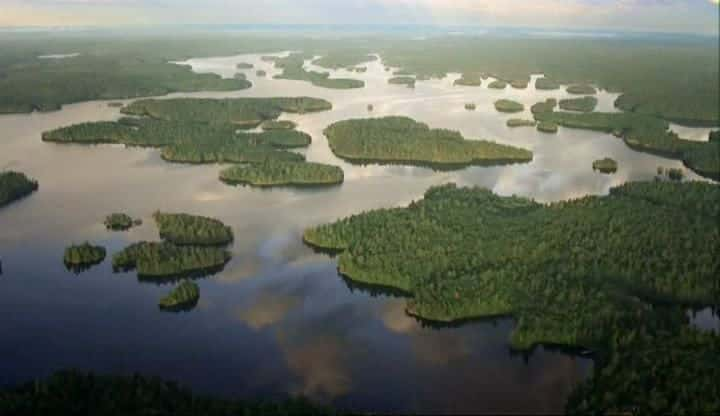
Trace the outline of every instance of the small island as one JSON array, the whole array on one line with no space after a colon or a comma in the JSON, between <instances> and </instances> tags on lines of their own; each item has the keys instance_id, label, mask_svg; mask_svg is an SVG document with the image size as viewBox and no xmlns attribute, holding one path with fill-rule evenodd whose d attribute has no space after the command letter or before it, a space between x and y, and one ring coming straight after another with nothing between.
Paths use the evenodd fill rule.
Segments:
<instances>
[{"instance_id":1,"label":"small island","mask_svg":"<svg viewBox=\"0 0 720 416\"><path fill-rule=\"evenodd\" d=\"M124 106L125 105L121 102L108 102L107 105L108 107L115 108L120 108Z\"/></svg>"},{"instance_id":2,"label":"small island","mask_svg":"<svg viewBox=\"0 0 720 416\"><path fill-rule=\"evenodd\" d=\"M367 111L370 112L374 111L374 107L373 104L368 104L367 107Z\"/></svg>"},{"instance_id":3,"label":"small island","mask_svg":"<svg viewBox=\"0 0 720 416\"><path fill-rule=\"evenodd\" d=\"M266 163L244 166L236 166L228 168L220 172L220 179L229 184L237 184L261 187L288 186L309 186L307 187L336 185L343 182L344 176L342 169L336 166L307 162L270 162Z\"/></svg>"},{"instance_id":4,"label":"small island","mask_svg":"<svg viewBox=\"0 0 720 416\"><path fill-rule=\"evenodd\" d=\"M398 77L393 77L388 80L389 85L390 84L399 85L404 85L410 88L414 88L415 86L416 80L414 77L406 76L400 76Z\"/></svg>"},{"instance_id":5,"label":"small island","mask_svg":"<svg viewBox=\"0 0 720 416\"><path fill-rule=\"evenodd\" d=\"M295 129L298 125L294 122L289 120L269 120L264 122L261 126L262 129L266 131L271 130L291 130Z\"/></svg>"},{"instance_id":6,"label":"small island","mask_svg":"<svg viewBox=\"0 0 720 416\"><path fill-rule=\"evenodd\" d=\"M510 84L512 88L517 89L525 89L528 87L529 81L527 80L512 80Z\"/></svg>"},{"instance_id":7,"label":"small island","mask_svg":"<svg viewBox=\"0 0 720 416\"><path fill-rule=\"evenodd\" d=\"M516 118L510 118L512 119L508 119L506 123L507 127L515 128L518 127L534 127L537 123L533 120L522 119Z\"/></svg>"},{"instance_id":8,"label":"small island","mask_svg":"<svg viewBox=\"0 0 720 416\"><path fill-rule=\"evenodd\" d=\"M474 103L466 103L465 105L465 109L469 111L473 111L476 110L476 104Z\"/></svg>"},{"instance_id":9,"label":"small island","mask_svg":"<svg viewBox=\"0 0 720 416\"><path fill-rule=\"evenodd\" d=\"M232 229L224 224L220 221L212 218L186 214L173 214L157 212L153 216L156 222L162 239L177 245L186 245L205 246L226 245L232 242L234 237Z\"/></svg>"},{"instance_id":10,"label":"small island","mask_svg":"<svg viewBox=\"0 0 720 416\"><path fill-rule=\"evenodd\" d=\"M431 128L410 118L394 116L390 117L363 119L355 119L337 122L329 126L325 131L330 147L334 154L346 160L357 163L382 163L427 166L439 169L456 169L471 165L487 165L530 162L533 153L524 149L482 140L467 140L457 131Z\"/></svg>"},{"instance_id":11,"label":"small island","mask_svg":"<svg viewBox=\"0 0 720 416\"><path fill-rule=\"evenodd\" d=\"M256 76L259 77L265 77L267 76L267 72L264 70L257 70L256 72Z\"/></svg>"},{"instance_id":12,"label":"small island","mask_svg":"<svg viewBox=\"0 0 720 416\"><path fill-rule=\"evenodd\" d=\"M540 102L535 104L531 106L531 112L534 114L550 112L553 112L557 105L557 100L553 98L547 98L544 102Z\"/></svg>"},{"instance_id":13,"label":"small island","mask_svg":"<svg viewBox=\"0 0 720 416\"><path fill-rule=\"evenodd\" d=\"M597 90L593 86L585 84L575 84L567 87L567 93L571 94L582 95L593 95L597 93Z\"/></svg>"},{"instance_id":14,"label":"small island","mask_svg":"<svg viewBox=\"0 0 720 416\"><path fill-rule=\"evenodd\" d=\"M198 285L190 280L184 279L167 295L159 301L159 309L166 311L187 311L193 309L199 301L200 293Z\"/></svg>"},{"instance_id":15,"label":"small island","mask_svg":"<svg viewBox=\"0 0 720 416\"><path fill-rule=\"evenodd\" d=\"M512 100L502 99L495 102L494 105L497 111L502 112L509 113L522 112L525 108L523 104Z\"/></svg>"},{"instance_id":16,"label":"small island","mask_svg":"<svg viewBox=\"0 0 720 416\"><path fill-rule=\"evenodd\" d=\"M0 208L24 197L25 197L38 190L38 182L28 177L23 173L12 171L7 171L3 172L0 172Z\"/></svg>"},{"instance_id":17,"label":"small island","mask_svg":"<svg viewBox=\"0 0 720 416\"><path fill-rule=\"evenodd\" d=\"M560 88L560 84L557 82L551 79L544 77L536 79L535 86L536 90L556 90Z\"/></svg>"},{"instance_id":18,"label":"small island","mask_svg":"<svg viewBox=\"0 0 720 416\"><path fill-rule=\"evenodd\" d=\"M247 79L247 75L246 74L241 72L238 72L234 74L234 78L240 80L245 80Z\"/></svg>"},{"instance_id":19,"label":"small island","mask_svg":"<svg viewBox=\"0 0 720 416\"><path fill-rule=\"evenodd\" d=\"M106 249L101 246L96 246L86 242L80 245L71 245L65 249L63 260L68 269L78 273L103 262L106 256Z\"/></svg>"},{"instance_id":20,"label":"small island","mask_svg":"<svg viewBox=\"0 0 720 416\"><path fill-rule=\"evenodd\" d=\"M105 218L104 224L108 230L117 231L125 231L135 226L142 224L142 220L137 219L135 220L128 215L123 213L112 213Z\"/></svg>"},{"instance_id":21,"label":"small island","mask_svg":"<svg viewBox=\"0 0 720 416\"><path fill-rule=\"evenodd\" d=\"M463 73L460 78L454 81L454 85L461 86L467 86L478 87L482 85L482 77L480 73Z\"/></svg>"},{"instance_id":22,"label":"small island","mask_svg":"<svg viewBox=\"0 0 720 416\"><path fill-rule=\"evenodd\" d=\"M499 80L493 80L488 86L488 88L495 89L505 89L507 85L507 84L505 81Z\"/></svg>"},{"instance_id":23,"label":"small island","mask_svg":"<svg viewBox=\"0 0 720 416\"><path fill-rule=\"evenodd\" d=\"M136 271L140 279L159 282L172 281L190 277L195 278L207 276L217 273L222 270L231 257L230 253L226 250L216 246L180 246L167 242L140 242L132 244L113 256L113 269L118 272Z\"/></svg>"},{"instance_id":24,"label":"small island","mask_svg":"<svg viewBox=\"0 0 720 416\"><path fill-rule=\"evenodd\" d=\"M249 63L243 63L245 62L236 64L236 69L253 69L254 67L254 65Z\"/></svg>"},{"instance_id":25,"label":"small island","mask_svg":"<svg viewBox=\"0 0 720 416\"><path fill-rule=\"evenodd\" d=\"M616 172L618 168L618 163L614 159L608 158L605 158L594 161L592 165L593 170L598 171L605 174L611 174Z\"/></svg>"},{"instance_id":26,"label":"small island","mask_svg":"<svg viewBox=\"0 0 720 416\"><path fill-rule=\"evenodd\" d=\"M548 133L553 134L558 132L558 125L555 123L546 121L542 121L537 124L537 130L544 133Z\"/></svg>"},{"instance_id":27,"label":"small island","mask_svg":"<svg viewBox=\"0 0 720 416\"><path fill-rule=\"evenodd\" d=\"M559 105L560 109L568 111L583 112L590 112L594 111L598 103L598 98L591 96L585 96L580 98L562 99L559 101Z\"/></svg>"}]
</instances>

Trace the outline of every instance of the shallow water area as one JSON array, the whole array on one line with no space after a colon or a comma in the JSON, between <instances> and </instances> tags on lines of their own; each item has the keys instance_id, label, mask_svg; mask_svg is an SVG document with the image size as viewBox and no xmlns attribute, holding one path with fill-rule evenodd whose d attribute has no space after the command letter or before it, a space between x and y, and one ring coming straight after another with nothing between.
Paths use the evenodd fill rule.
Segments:
<instances>
[{"instance_id":1,"label":"shallow water area","mask_svg":"<svg viewBox=\"0 0 720 416\"><path fill-rule=\"evenodd\" d=\"M335 258L316 253L301 242L302 229L371 209L406 205L432 186L454 181L460 185L487 187L502 195L517 194L546 202L607 193L609 188L630 180L652 180L658 166L682 168L681 162L632 151L622 141L607 134L561 128L557 134L543 134L531 127L509 128L504 124L511 117L531 118L530 105L550 97L567 98L566 90L536 91L532 81L527 89L473 87L453 86L459 74L417 83L415 88L387 84L393 73L385 71L382 60L366 63L367 73L318 68L308 62L307 68L365 81L365 89L337 90L318 88L307 82L273 79L280 72L258 54L182 61L198 72L212 72L228 78L243 71L254 87L243 91L173 94L167 97L236 97L309 96L327 99L334 105L331 111L309 114L284 114L279 118L293 121L314 140L304 152L308 160L341 166L345 173L344 185L327 189L262 189L227 186L218 180L219 165L176 165L162 161L157 150L106 145L89 146L42 143L41 132L79 122L118 119L121 111L100 101L67 105L59 112L0 116L0 169L20 170L40 181L40 191L0 210L0 313L4 318L0 330L0 384L15 383L68 367L123 373L139 372L173 379L207 393L272 398L296 393L341 407L373 412L517 413L562 411L568 393L592 370L592 361L543 347L526 356L511 353L507 341L514 322L510 319L485 320L453 328L428 328L405 314L403 299L356 290L337 275ZM349 164L333 155L322 132L331 123L345 119L403 114L436 127L460 130L468 139L487 139L533 150L532 163L492 167L471 167L450 172L417 167ZM139 282L134 273L113 273L109 258L131 242L159 239L151 214L157 210L205 215L218 218L233 228L232 261L217 275L199 280L201 296L196 310L175 314L158 311L157 302L172 286ZM64 269L62 255L65 245L87 241L106 246L109 259L79 276ZM144 221L142 226L118 233L106 231L101 221L111 212L125 212ZM526 112L510 115L496 112L493 103L503 97L524 103ZM604 156L617 160L620 168L614 176L593 172L592 162ZM599 91L598 111L616 111L612 105L617 95ZM254 69L237 70L236 63L253 63ZM465 110L465 103L476 103L476 111ZM267 77L257 77L256 70L267 70ZM687 170L685 179L701 179Z\"/></svg>"}]
</instances>

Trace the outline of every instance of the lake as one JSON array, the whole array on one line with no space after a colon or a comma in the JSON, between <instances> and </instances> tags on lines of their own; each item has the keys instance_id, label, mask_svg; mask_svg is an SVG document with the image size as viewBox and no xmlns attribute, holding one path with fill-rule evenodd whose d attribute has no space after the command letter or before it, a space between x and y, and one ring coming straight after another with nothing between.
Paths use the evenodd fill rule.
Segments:
<instances>
[{"instance_id":1,"label":"lake","mask_svg":"<svg viewBox=\"0 0 720 416\"><path fill-rule=\"evenodd\" d=\"M451 182L489 188L502 195L522 195L546 202L607 193L610 187L632 180L652 180L658 167L683 167L681 162L632 151L619 139L601 133L561 128L557 135L542 134L533 128L506 128L505 121L513 116L496 112L492 103L506 97L526 104L522 117L531 118L529 106L548 97L567 98L565 90L546 91L486 88L452 86L460 74L418 83L415 89L386 83L391 76L381 61L367 63L368 72L331 71L333 76L364 79L367 88L354 90L324 90L305 82L271 79L278 71L255 55L188 60L195 71L234 76L237 62L253 63L256 68L244 71L255 86L238 92L175 94L168 97L313 96L333 102L332 112L282 116L313 136L313 144L305 151L308 160L342 166L346 183L329 189L261 189L227 186L216 178L222 166L173 165L162 161L157 150L112 146L59 145L41 142L41 132L79 122L117 119L122 115L105 100L68 105L58 112L0 116L0 169L20 170L40 181L40 192L0 210L0 256L3 268L0 278L0 384L13 384L69 367L112 373L140 373L172 379L204 393L251 398L274 398L300 393L320 402L360 411L446 413L561 412L569 392L592 372L592 360L541 347L528 354L516 354L507 347L513 319L486 320L447 328L429 328L404 313L405 300L356 289L337 275L336 260L302 245L303 229L374 208L402 206L421 197L430 186ZM330 124L346 118L404 114L433 126L459 130L468 138L481 138L531 149L535 160L527 164L493 167L473 167L445 173L417 167L348 164L332 154L321 131ZM194 311L174 314L159 311L157 301L172 287L139 282L134 273L113 273L109 258L131 242L159 239L151 214L157 210L213 216L234 228L233 260L217 275L198 281L202 298ZM108 247L108 260L80 276L66 270L62 262L64 246L88 240ZM124 212L143 219L144 225L123 233L108 232L101 222L110 212ZM619 161L619 171L612 176L592 171L592 161L607 156ZM616 95L600 91L598 111L612 111ZM254 75L259 68L269 72L264 79ZM470 101L478 106L475 112L463 108ZM700 136L702 132L683 128L688 135ZM687 170L686 179L700 179Z\"/></svg>"}]
</instances>

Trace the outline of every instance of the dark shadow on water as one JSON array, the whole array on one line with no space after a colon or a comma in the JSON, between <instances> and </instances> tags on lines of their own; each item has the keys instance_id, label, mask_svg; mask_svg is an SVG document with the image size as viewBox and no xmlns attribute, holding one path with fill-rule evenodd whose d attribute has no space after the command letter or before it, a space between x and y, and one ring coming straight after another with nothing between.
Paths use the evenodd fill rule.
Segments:
<instances>
[{"instance_id":1,"label":"dark shadow on water","mask_svg":"<svg viewBox=\"0 0 720 416\"><path fill-rule=\"evenodd\" d=\"M338 273L340 277L349 289L351 293L358 292L367 294L374 298L379 297L406 298L411 298L413 297L412 293L396 288L389 286L365 283L355 281L340 273Z\"/></svg>"},{"instance_id":2,"label":"dark shadow on water","mask_svg":"<svg viewBox=\"0 0 720 416\"><path fill-rule=\"evenodd\" d=\"M364 167L373 165L384 166L410 166L430 169L436 172L446 172L462 170L472 167L494 167L530 163L533 159L527 160L502 159L474 161L469 163L435 163L423 161L401 160L386 160L362 159L347 158L337 154L333 153L339 158L351 164Z\"/></svg>"},{"instance_id":3,"label":"dark shadow on water","mask_svg":"<svg viewBox=\"0 0 720 416\"><path fill-rule=\"evenodd\" d=\"M153 284L160 286L177 283L184 279L190 279L194 280L208 278L213 276L223 271L229 260L219 266L189 271L184 273L163 275L144 275L140 273L137 274L137 278L139 282ZM135 267L121 268L113 267L113 273L128 273L134 271Z\"/></svg>"},{"instance_id":4,"label":"dark shadow on water","mask_svg":"<svg viewBox=\"0 0 720 416\"><path fill-rule=\"evenodd\" d=\"M72 273L76 275L82 274L88 271L94 267L104 262L104 259L99 261L91 263L79 264L71 264L64 261L65 268ZM0 274L2 274L1 266L0 264Z\"/></svg>"},{"instance_id":5,"label":"dark shadow on water","mask_svg":"<svg viewBox=\"0 0 720 416\"><path fill-rule=\"evenodd\" d=\"M173 313L177 314L191 312L197 305L200 299L195 299L195 300L181 304L170 307L165 307L158 305L159 310L163 312Z\"/></svg>"}]
</instances>

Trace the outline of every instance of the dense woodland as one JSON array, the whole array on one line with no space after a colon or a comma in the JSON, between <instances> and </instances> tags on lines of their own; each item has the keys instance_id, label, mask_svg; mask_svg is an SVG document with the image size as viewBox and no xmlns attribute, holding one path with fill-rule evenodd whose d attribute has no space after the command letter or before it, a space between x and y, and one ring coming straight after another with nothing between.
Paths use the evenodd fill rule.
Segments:
<instances>
[{"instance_id":1,"label":"dense woodland","mask_svg":"<svg viewBox=\"0 0 720 416\"><path fill-rule=\"evenodd\" d=\"M590 96L587 96L579 98L563 99L559 100L559 105L560 109L568 111L585 112L590 112L594 111L598 103L597 98Z\"/></svg>"},{"instance_id":2,"label":"dense woodland","mask_svg":"<svg viewBox=\"0 0 720 416\"><path fill-rule=\"evenodd\" d=\"M288 120L269 120L264 122L261 126L263 130L291 130L296 128L297 126L295 122Z\"/></svg>"},{"instance_id":3,"label":"dense woodland","mask_svg":"<svg viewBox=\"0 0 720 416\"><path fill-rule=\"evenodd\" d=\"M411 203L408 207L372 211L306 230L304 240L315 247L342 251L338 263L340 273L355 281L397 288L412 294L407 307L409 313L426 319L445 322L487 316L512 315L517 323L510 340L512 347L525 350L541 343L589 348L608 363L633 351L612 349L615 342L629 342L640 336L647 336L646 344L668 358L655 364L664 369L678 353L698 360L697 351L676 350L674 341L663 343L666 332L658 330L655 324L670 319L675 329L685 331L701 342L705 352L717 347L717 336L702 336L689 327L682 307L666 316L660 314L654 304L713 305L720 304L720 258L714 254L720 249L720 186L698 182L682 183L662 182L630 183L612 189L608 197L590 197L544 205L520 197L500 197L487 190L449 185L431 188L422 200ZM703 407L720 410L720 398L715 381L720 370L716 366L693 372L694 366L672 370L690 372L680 384L669 378L655 376L655 371L634 372L637 368L656 365L646 360L636 366L621 361L608 372L620 372L639 390L643 384L659 386L660 399L648 394L616 401L646 408L695 408L697 397L705 397ZM591 397L604 389L620 393L615 385L591 386L587 397L575 402L580 407L585 399L612 402L612 396ZM714 358L711 354L696 365L710 364ZM595 382L604 380L600 367Z\"/></svg>"},{"instance_id":4,"label":"dense woodland","mask_svg":"<svg viewBox=\"0 0 720 416\"><path fill-rule=\"evenodd\" d=\"M505 81L501 80L493 80L488 86L488 88L495 89L504 89L507 87L507 83Z\"/></svg>"},{"instance_id":5,"label":"dense woodland","mask_svg":"<svg viewBox=\"0 0 720 416\"><path fill-rule=\"evenodd\" d=\"M441 129L430 129L427 125L405 117L385 117L381 118L346 120L332 124L325 131L331 150L340 157L355 162L397 163L453 167L461 167L474 164L490 164L532 161L532 153L528 150L486 141L474 140L465 140L459 132Z\"/></svg>"},{"instance_id":6,"label":"dense woodland","mask_svg":"<svg viewBox=\"0 0 720 416\"><path fill-rule=\"evenodd\" d=\"M127 230L131 228L135 225L139 225L143 222L140 220L133 220L133 218L128 215L124 213L113 213L105 217L104 224L108 230L117 231L123 231Z\"/></svg>"},{"instance_id":7,"label":"dense woodland","mask_svg":"<svg viewBox=\"0 0 720 416\"><path fill-rule=\"evenodd\" d=\"M220 172L220 180L230 184L246 184L261 187L286 186L324 186L342 184L345 175L340 167L318 163L304 162L281 162L273 161L245 166L236 166L225 169Z\"/></svg>"},{"instance_id":8,"label":"dense woodland","mask_svg":"<svg viewBox=\"0 0 720 416\"><path fill-rule=\"evenodd\" d=\"M541 77L536 80L535 84L535 88L538 90L556 90L560 88L560 84L557 82L551 79L545 77Z\"/></svg>"},{"instance_id":9,"label":"dense woodland","mask_svg":"<svg viewBox=\"0 0 720 416\"><path fill-rule=\"evenodd\" d=\"M454 81L454 85L465 86L473 86L478 87L482 85L483 76L479 73L463 73L461 77Z\"/></svg>"},{"instance_id":10,"label":"dense woodland","mask_svg":"<svg viewBox=\"0 0 720 416\"><path fill-rule=\"evenodd\" d=\"M536 129L541 132L544 133L554 134L558 132L559 128L557 124L553 122L549 121L541 121L537 123Z\"/></svg>"},{"instance_id":11,"label":"dense woodland","mask_svg":"<svg viewBox=\"0 0 720 416\"><path fill-rule=\"evenodd\" d=\"M429 38L422 42L387 41L379 51L385 64L422 74L443 75L448 73L483 72L497 75L503 79L525 79L531 74L541 73L559 84L592 84L609 91L621 93L615 104L622 110L661 117L667 120L689 125L720 126L720 82L717 71L720 66L717 39L704 38L686 39L680 42L669 42L660 38L631 41L624 39L557 39L477 37L448 37Z\"/></svg>"},{"instance_id":12,"label":"dense woodland","mask_svg":"<svg viewBox=\"0 0 720 416\"><path fill-rule=\"evenodd\" d=\"M613 158L606 158L595 160L592 165L593 170L599 171L599 172L607 174L615 173L618 168L618 163Z\"/></svg>"},{"instance_id":13,"label":"dense woodland","mask_svg":"<svg viewBox=\"0 0 720 416\"><path fill-rule=\"evenodd\" d=\"M113 268L117 271L125 271L136 270L140 279L160 282L177 280L188 277L204 277L221 271L232 255L222 247L233 241L233 233L231 229L218 220L210 218L185 214L171 214L156 212L153 216L157 224L162 242L140 242L132 244L113 256Z\"/></svg>"},{"instance_id":14,"label":"dense woodland","mask_svg":"<svg viewBox=\"0 0 720 416\"><path fill-rule=\"evenodd\" d=\"M309 415L330 415L338 413L330 409L316 406L303 399L291 399L283 401L273 402L230 400L213 398L198 395L174 382L170 382L154 377L144 377L139 375L125 376L108 376L76 371L59 371L44 379L31 382L15 387L6 387L0 390L0 407L7 416L44 416L53 414L64 415L143 416L155 415L160 416L186 416L195 415L214 416Z\"/></svg>"},{"instance_id":15,"label":"dense woodland","mask_svg":"<svg viewBox=\"0 0 720 416\"><path fill-rule=\"evenodd\" d=\"M198 303L200 295L200 291L198 285L190 280L184 279L173 289L168 294L159 301L159 306L161 310L177 312L178 311L187 311L193 309Z\"/></svg>"},{"instance_id":16,"label":"dense woodland","mask_svg":"<svg viewBox=\"0 0 720 416\"><path fill-rule=\"evenodd\" d=\"M176 214L156 212L153 216L159 229L160 237L164 240L177 245L213 246L216 245L226 245L232 242L234 238L232 229L224 224L219 220L207 217L184 214Z\"/></svg>"},{"instance_id":17,"label":"dense woodland","mask_svg":"<svg viewBox=\"0 0 720 416\"><path fill-rule=\"evenodd\" d=\"M520 112L524 111L524 104L511 100L506 99L502 99L494 102L495 109L500 112L504 112L511 113Z\"/></svg>"},{"instance_id":18,"label":"dense woodland","mask_svg":"<svg viewBox=\"0 0 720 416\"><path fill-rule=\"evenodd\" d=\"M140 279L160 282L177 280L182 278L191 277L196 278L214 274L222 270L225 264L229 261L231 256L229 252L222 248L214 246L179 246L166 242L139 242L129 246L113 256L113 268L117 271L129 271L136 270Z\"/></svg>"},{"instance_id":19,"label":"dense woodland","mask_svg":"<svg viewBox=\"0 0 720 416\"><path fill-rule=\"evenodd\" d=\"M601 113L535 112L535 119L541 122L551 122L567 127L607 132L623 138L624 142L634 150L651 153L666 157L682 160L686 166L700 175L715 179L720 179L720 141L716 140L703 142L684 140L669 130L669 126L667 122L657 118L638 114L621 112L615 113Z\"/></svg>"},{"instance_id":20,"label":"dense woodland","mask_svg":"<svg viewBox=\"0 0 720 416\"><path fill-rule=\"evenodd\" d=\"M78 272L97 264L103 262L106 256L106 249L101 246L96 246L86 242L82 244L69 246L65 250L63 260L67 268L77 272Z\"/></svg>"},{"instance_id":21,"label":"dense woodland","mask_svg":"<svg viewBox=\"0 0 720 416\"><path fill-rule=\"evenodd\" d=\"M4 172L0 172L0 208L14 201L24 197L38 190L38 182L29 178L23 173L11 171L6 171Z\"/></svg>"},{"instance_id":22,"label":"dense woodland","mask_svg":"<svg viewBox=\"0 0 720 416\"><path fill-rule=\"evenodd\" d=\"M542 102L539 102L531 106L531 112L534 114L540 113L551 112L557 107L558 101L554 98L549 98Z\"/></svg>"},{"instance_id":23,"label":"dense woodland","mask_svg":"<svg viewBox=\"0 0 720 416\"><path fill-rule=\"evenodd\" d=\"M567 91L569 94L584 95L593 95L597 93L597 90L593 86L585 84L575 84L567 87Z\"/></svg>"},{"instance_id":24,"label":"dense woodland","mask_svg":"<svg viewBox=\"0 0 720 416\"><path fill-rule=\"evenodd\" d=\"M517 118L512 118L507 120L506 124L507 126L512 128L519 127L534 127L537 123L533 120L529 120Z\"/></svg>"},{"instance_id":25,"label":"dense woodland","mask_svg":"<svg viewBox=\"0 0 720 416\"><path fill-rule=\"evenodd\" d=\"M348 89L363 88L365 85L364 81L354 79L336 78L330 78L330 74L326 72L307 71L303 68L305 60L313 58L312 54L298 53L293 53L287 57L274 59L274 65L284 71L280 74L275 76L276 79L282 79L307 81L318 87L334 89Z\"/></svg>"}]
</instances>

